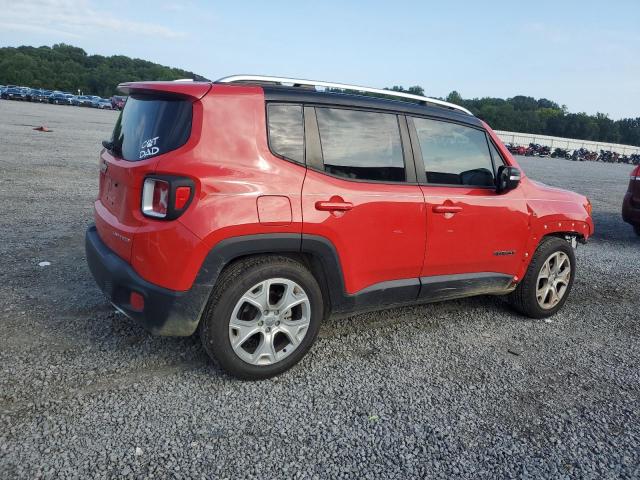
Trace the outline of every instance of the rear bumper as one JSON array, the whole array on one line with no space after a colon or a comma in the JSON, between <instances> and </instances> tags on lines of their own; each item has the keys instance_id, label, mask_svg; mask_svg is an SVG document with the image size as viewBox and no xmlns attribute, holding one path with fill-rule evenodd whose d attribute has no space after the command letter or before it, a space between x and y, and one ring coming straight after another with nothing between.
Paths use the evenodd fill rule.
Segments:
<instances>
[{"instance_id":1,"label":"rear bumper","mask_svg":"<svg viewBox=\"0 0 640 480\"><path fill-rule=\"evenodd\" d=\"M634 225L640 225L640 204L633 201L631 192L627 192L623 200L622 213L623 220L627 223Z\"/></svg>"},{"instance_id":2,"label":"rear bumper","mask_svg":"<svg viewBox=\"0 0 640 480\"><path fill-rule=\"evenodd\" d=\"M95 226L91 226L86 232L85 247L88 266L98 286L117 309L136 321L153 334L168 336L188 336L195 333L211 289L206 286L196 284L188 291L173 291L153 284L145 280L136 273L131 266L106 246L99 236ZM134 309L130 302L130 292L138 292L144 299L144 307L142 311Z\"/></svg>"}]
</instances>

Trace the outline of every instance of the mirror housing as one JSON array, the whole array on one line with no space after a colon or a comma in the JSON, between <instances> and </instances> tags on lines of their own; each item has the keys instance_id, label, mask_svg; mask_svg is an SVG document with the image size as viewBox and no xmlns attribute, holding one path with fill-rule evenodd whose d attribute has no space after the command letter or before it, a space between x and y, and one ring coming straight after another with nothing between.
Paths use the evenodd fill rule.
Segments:
<instances>
[{"instance_id":1,"label":"mirror housing","mask_svg":"<svg viewBox=\"0 0 640 480\"><path fill-rule=\"evenodd\" d=\"M515 167L503 165L498 168L496 180L496 193L504 193L512 190L518 187L521 177L521 173L519 169Z\"/></svg>"}]
</instances>

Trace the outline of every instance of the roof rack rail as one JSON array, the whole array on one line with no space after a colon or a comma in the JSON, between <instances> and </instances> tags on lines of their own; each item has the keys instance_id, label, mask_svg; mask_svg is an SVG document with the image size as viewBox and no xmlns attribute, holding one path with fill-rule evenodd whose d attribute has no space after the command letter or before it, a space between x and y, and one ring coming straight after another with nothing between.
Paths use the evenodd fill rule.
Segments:
<instances>
[{"instance_id":1,"label":"roof rack rail","mask_svg":"<svg viewBox=\"0 0 640 480\"><path fill-rule=\"evenodd\" d=\"M242 74L229 76L218 79L214 83L261 83L284 84L291 84L294 86L307 86L331 88L379 94L392 97L415 100L425 104L431 104L463 112L470 115L474 115L469 110L461 106L448 102L428 97L390 90L330 82L270 76L256 75L246 75Z\"/></svg>"}]
</instances>

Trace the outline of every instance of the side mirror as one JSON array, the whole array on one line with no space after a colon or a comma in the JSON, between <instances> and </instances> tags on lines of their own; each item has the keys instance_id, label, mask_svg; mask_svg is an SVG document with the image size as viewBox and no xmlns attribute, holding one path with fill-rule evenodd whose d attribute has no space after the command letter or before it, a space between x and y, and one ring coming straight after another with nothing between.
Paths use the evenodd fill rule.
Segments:
<instances>
[{"instance_id":1,"label":"side mirror","mask_svg":"<svg viewBox=\"0 0 640 480\"><path fill-rule=\"evenodd\" d=\"M520 184L521 174L519 169L515 167L503 165L498 168L496 182L496 193L504 193L514 189Z\"/></svg>"}]
</instances>

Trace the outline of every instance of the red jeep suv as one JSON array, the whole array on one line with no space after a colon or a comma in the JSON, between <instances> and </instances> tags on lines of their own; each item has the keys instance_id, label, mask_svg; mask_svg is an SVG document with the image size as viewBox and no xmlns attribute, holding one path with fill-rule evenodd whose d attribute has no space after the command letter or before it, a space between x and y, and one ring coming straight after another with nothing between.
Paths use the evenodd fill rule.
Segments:
<instances>
[{"instance_id":1,"label":"red jeep suv","mask_svg":"<svg viewBox=\"0 0 640 480\"><path fill-rule=\"evenodd\" d=\"M328 315L487 294L506 295L516 311L537 319L555 314L566 301L575 277L574 247L594 233L589 201L583 196L529 180L489 126L462 107L431 98L383 90L323 82L243 75L210 82L134 82L119 86L129 98L100 157L100 185L95 207L95 224L86 233L86 257L94 279L115 307L157 335L189 336L198 330L205 349L224 369L237 377L255 379L277 375L297 363L311 347L323 318ZM372 93L379 97L341 93L336 90Z\"/></svg>"}]
</instances>

